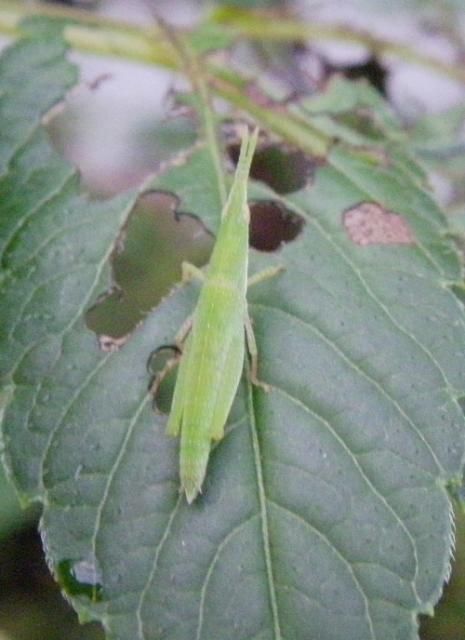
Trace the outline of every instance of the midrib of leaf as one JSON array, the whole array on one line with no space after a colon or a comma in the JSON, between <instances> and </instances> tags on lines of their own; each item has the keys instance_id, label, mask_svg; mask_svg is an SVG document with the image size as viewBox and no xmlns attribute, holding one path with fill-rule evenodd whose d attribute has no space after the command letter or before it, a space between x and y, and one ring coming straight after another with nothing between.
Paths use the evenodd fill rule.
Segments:
<instances>
[{"instance_id":1,"label":"midrib of leaf","mask_svg":"<svg viewBox=\"0 0 465 640\"><path fill-rule=\"evenodd\" d=\"M414 557L416 561L415 574L410 583L418 602L419 600L415 582L418 571L418 557L416 543L407 527L395 509L378 489L348 444L338 433L330 421L314 408L282 387L275 385L269 385L275 390L286 397L292 402L297 404L327 428L352 461L367 485L369 489L393 516L411 543ZM279 308L270 305L254 304L255 308L262 308L268 311L278 312L288 316L316 334L323 341L359 375L365 378L379 390L393 405L404 419L415 428L415 426L394 399L384 391L383 386L367 373L319 329L314 325L295 315L291 315ZM350 566L349 562L333 544L328 540L337 553L343 558L345 563ZM360 584L361 594L368 600ZM370 619L370 627L373 624Z\"/></svg>"},{"instance_id":2,"label":"midrib of leaf","mask_svg":"<svg viewBox=\"0 0 465 640\"><path fill-rule=\"evenodd\" d=\"M264 481L260 447L254 407L254 399L251 381L248 374L248 377L246 388L247 400L247 409L249 421L256 477L257 490L260 513L262 540L267 582L273 625L274 635L274 640L282 640L276 591L270 545L270 535L267 508L267 499ZM246 370L249 375L249 369L247 365Z\"/></svg>"},{"instance_id":3,"label":"midrib of leaf","mask_svg":"<svg viewBox=\"0 0 465 640\"><path fill-rule=\"evenodd\" d=\"M257 491L259 504L263 549L268 589L273 624L274 640L283 640L280 624L278 602L276 593L270 542L270 531L267 505L269 501L266 492L261 461L262 457L254 407L253 387L249 379L246 386L248 414L257 484ZM378 491L346 443L337 433L328 421L296 397L289 395L287 391L272 384L272 388L290 398L292 402L296 402L305 410L324 423L352 460L371 490L393 515L411 542L415 557L416 557L416 546L409 531L393 508ZM376 640L373 622L369 607L369 600L350 563L326 535L317 529L301 516L275 502L269 502L279 509L284 509L288 514L302 522L324 540L348 568L364 600L366 619L372 640ZM418 601L414 579L410 582ZM416 563L415 573L417 573L418 563ZM266 309L275 309L267 305ZM198 634L196 640L201 640Z\"/></svg>"},{"instance_id":4,"label":"midrib of leaf","mask_svg":"<svg viewBox=\"0 0 465 640\"><path fill-rule=\"evenodd\" d=\"M277 502L270 503L278 510L284 511L292 518L301 523L319 537L337 556L348 569L359 591L363 598L365 606L365 616L369 631L371 640L377 640L374 630L373 620L370 612L369 603L369 599L356 575L350 562L328 537L327 535L313 525L301 515Z\"/></svg>"},{"instance_id":5,"label":"midrib of leaf","mask_svg":"<svg viewBox=\"0 0 465 640\"><path fill-rule=\"evenodd\" d=\"M334 250L344 261L358 280L368 295L376 304L397 330L413 341L423 352L434 365L444 382L445 388L453 390L440 364L428 348L413 334L396 319L372 289L360 269L358 269L342 246L337 242L332 234L326 230L319 217L311 216L296 202L295 198L288 198L275 194L274 199L279 201L287 208L293 210L310 224L316 226ZM377 384L384 395L398 408L399 412L412 427L428 449L442 477L446 477L445 471L432 448L421 431L414 422L391 395L383 389L382 385ZM342 171L343 163L338 162L337 170L351 183L359 190L366 195L366 200L378 201L378 196L374 194L362 183L356 180L353 175ZM422 243L416 240L416 245L428 261L443 278L446 278L440 267L430 255ZM458 406L456 394L452 393L454 403ZM269 195L264 188L265 197Z\"/></svg>"}]
</instances>

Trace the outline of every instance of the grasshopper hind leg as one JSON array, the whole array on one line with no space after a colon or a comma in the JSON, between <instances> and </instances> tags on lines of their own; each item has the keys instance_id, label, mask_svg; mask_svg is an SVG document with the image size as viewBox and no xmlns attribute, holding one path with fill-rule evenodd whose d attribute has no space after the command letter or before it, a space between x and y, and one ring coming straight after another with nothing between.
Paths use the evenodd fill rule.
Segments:
<instances>
[{"instance_id":1,"label":"grasshopper hind leg","mask_svg":"<svg viewBox=\"0 0 465 640\"><path fill-rule=\"evenodd\" d=\"M247 312L244 323L247 343L250 359L250 379L253 384L262 388L266 392L270 392L270 386L258 378L258 350L251 318Z\"/></svg>"},{"instance_id":2,"label":"grasshopper hind leg","mask_svg":"<svg viewBox=\"0 0 465 640\"><path fill-rule=\"evenodd\" d=\"M240 333L232 339L226 354L224 365L225 371L222 382L222 386L218 390L216 403L212 422L211 439L215 441L221 440L224 436L224 428L230 412L237 388L238 388L243 369L245 352L243 331L240 329ZM234 389L234 395L227 393L232 389Z\"/></svg>"}]
</instances>

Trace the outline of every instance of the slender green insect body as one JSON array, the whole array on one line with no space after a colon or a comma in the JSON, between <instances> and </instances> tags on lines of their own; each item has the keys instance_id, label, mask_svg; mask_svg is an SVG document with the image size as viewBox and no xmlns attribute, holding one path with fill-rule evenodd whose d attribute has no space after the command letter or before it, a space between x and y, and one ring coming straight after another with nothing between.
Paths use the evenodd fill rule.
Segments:
<instances>
[{"instance_id":1,"label":"slender green insect body","mask_svg":"<svg viewBox=\"0 0 465 640\"><path fill-rule=\"evenodd\" d=\"M258 134L257 129L249 139L248 132L243 137L240 155L232 187L222 214L222 220L206 276L192 320L192 328L185 342L166 433L175 436L180 435L180 470L181 484L189 503L193 501L201 489L205 475L212 441L220 440L224 434L224 428L241 378L245 354L245 339L244 326L247 320L247 286L250 214L247 204L247 181Z\"/></svg>"}]
</instances>

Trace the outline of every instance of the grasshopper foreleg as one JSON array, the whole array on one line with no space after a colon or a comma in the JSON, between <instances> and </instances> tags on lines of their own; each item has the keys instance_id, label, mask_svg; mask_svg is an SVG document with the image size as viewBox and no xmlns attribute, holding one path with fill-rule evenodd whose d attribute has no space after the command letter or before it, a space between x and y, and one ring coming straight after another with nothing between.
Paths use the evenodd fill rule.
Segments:
<instances>
[{"instance_id":1,"label":"grasshopper foreleg","mask_svg":"<svg viewBox=\"0 0 465 640\"><path fill-rule=\"evenodd\" d=\"M268 267L249 277L247 282L248 288L265 281L269 279L278 275L286 269L283 265L274 265L269 267Z\"/></svg>"},{"instance_id":2,"label":"grasshopper foreleg","mask_svg":"<svg viewBox=\"0 0 465 640\"><path fill-rule=\"evenodd\" d=\"M205 278L205 275L203 271L191 263L186 261L182 261L182 280L184 283L190 281L194 279L204 282Z\"/></svg>"}]
</instances>

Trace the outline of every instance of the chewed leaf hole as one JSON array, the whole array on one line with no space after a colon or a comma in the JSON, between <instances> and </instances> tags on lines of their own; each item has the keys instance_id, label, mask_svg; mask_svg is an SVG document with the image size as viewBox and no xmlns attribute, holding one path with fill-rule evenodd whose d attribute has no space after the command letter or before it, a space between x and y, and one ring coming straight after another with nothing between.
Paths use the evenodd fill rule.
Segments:
<instances>
[{"instance_id":1,"label":"chewed leaf hole","mask_svg":"<svg viewBox=\"0 0 465 640\"><path fill-rule=\"evenodd\" d=\"M304 224L303 218L290 211L279 202L271 201L261 201L257 202L249 203L251 215L250 228L250 245L256 249L261 251L270 252L279 249L282 244L293 241L302 231Z\"/></svg>"},{"instance_id":2,"label":"chewed leaf hole","mask_svg":"<svg viewBox=\"0 0 465 640\"><path fill-rule=\"evenodd\" d=\"M97 566L96 561L92 559L88 559L74 560L68 559L61 561L58 565L57 572L58 580L65 591L71 596L84 596L92 602L99 602L102 598L102 580L101 573Z\"/></svg>"},{"instance_id":3,"label":"chewed leaf hole","mask_svg":"<svg viewBox=\"0 0 465 640\"><path fill-rule=\"evenodd\" d=\"M251 178L263 182L272 188L276 193L287 194L302 189L313 177L317 165L316 161L307 156L300 151L286 150L277 145L268 145L256 150L253 160L250 173ZM231 144L228 149L230 157L236 165L238 160L240 147L238 144Z\"/></svg>"},{"instance_id":4,"label":"chewed leaf hole","mask_svg":"<svg viewBox=\"0 0 465 640\"><path fill-rule=\"evenodd\" d=\"M397 245L409 245L414 244L415 240L414 234L407 221L402 215L386 209L376 202L363 202L345 211L343 215L343 225L350 239L355 243L362 246L371 245L386 245L390 244Z\"/></svg>"},{"instance_id":5,"label":"chewed leaf hole","mask_svg":"<svg viewBox=\"0 0 465 640\"><path fill-rule=\"evenodd\" d=\"M176 371L181 355L180 351L175 345L163 345L157 349L150 355L147 366L150 376L150 389L153 394L153 403L154 409L163 414L169 414L176 378Z\"/></svg>"},{"instance_id":6,"label":"chewed leaf hole","mask_svg":"<svg viewBox=\"0 0 465 640\"><path fill-rule=\"evenodd\" d=\"M180 280L182 260L201 265L207 261L212 242L211 237L200 222L187 215L177 215L178 200L174 195L156 192L143 195L117 241L111 259L111 268L113 285L86 314L86 325L98 335L101 348L106 351L118 349L134 328L171 288L173 283Z\"/></svg>"}]
</instances>

